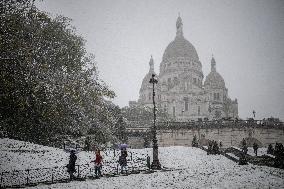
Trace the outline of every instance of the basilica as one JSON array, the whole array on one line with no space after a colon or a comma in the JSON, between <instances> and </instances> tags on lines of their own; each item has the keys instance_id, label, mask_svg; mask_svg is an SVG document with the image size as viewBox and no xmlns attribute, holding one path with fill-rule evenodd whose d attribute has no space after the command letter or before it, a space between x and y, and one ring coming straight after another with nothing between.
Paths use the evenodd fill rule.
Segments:
<instances>
[{"instance_id":1,"label":"basilica","mask_svg":"<svg viewBox=\"0 0 284 189\"><path fill-rule=\"evenodd\" d=\"M211 60L211 72L206 76L205 81L202 69L202 63L199 61L199 57L194 46L183 36L183 25L181 17L179 16L176 22L176 37L165 49L160 66L160 70L159 74L156 74L154 70L154 61L152 55L149 62L149 72L145 75L140 88L138 101L130 101L128 106L145 106L152 107L153 105L152 97L153 91L153 85L149 82L152 75L153 74L157 75L158 83L155 89L156 93L155 98L158 109L161 109L168 113L172 119L179 121L183 121L203 119L207 119L211 120L230 117L234 118L238 117L238 104L237 99L231 100L228 94L228 90L222 77L217 71L217 65L213 56Z\"/></svg>"}]
</instances>

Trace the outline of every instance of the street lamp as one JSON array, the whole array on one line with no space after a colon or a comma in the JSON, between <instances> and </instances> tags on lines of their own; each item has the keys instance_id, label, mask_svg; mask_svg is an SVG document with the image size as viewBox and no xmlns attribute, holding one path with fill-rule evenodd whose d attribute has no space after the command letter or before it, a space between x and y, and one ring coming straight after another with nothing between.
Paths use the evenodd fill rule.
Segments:
<instances>
[{"instance_id":1,"label":"street lamp","mask_svg":"<svg viewBox=\"0 0 284 189\"><path fill-rule=\"evenodd\" d=\"M253 116L255 120L255 115L256 113L254 109L253 112Z\"/></svg>"},{"instance_id":2,"label":"street lamp","mask_svg":"<svg viewBox=\"0 0 284 189\"><path fill-rule=\"evenodd\" d=\"M152 132L153 136L153 161L151 165L151 168L154 169L161 169L161 165L158 158L158 145L157 141L156 120L156 113L155 96L155 84L159 83L157 82L159 81L155 78L155 74L152 74L152 76L149 82L153 84L153 96L152 94L153 100L153 108L154 120Z\"/></svg>"}]
</instances>

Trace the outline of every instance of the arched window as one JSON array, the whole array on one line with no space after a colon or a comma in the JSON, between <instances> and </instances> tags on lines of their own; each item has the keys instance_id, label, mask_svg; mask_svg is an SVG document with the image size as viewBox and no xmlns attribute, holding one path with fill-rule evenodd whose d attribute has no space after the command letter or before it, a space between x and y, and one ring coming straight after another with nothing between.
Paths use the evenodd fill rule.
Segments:
<instances>
[{"instance_id":1,"label":"arched window","mask_svg":"<svg viewBox=\"0 0 284 189\"><path fill-rule=\"evenodd\" d=\"M188 111L189 107L189 101L188 97L185 97L184 100L184 110L187 111Z\"/></svg>"}]
</instances>

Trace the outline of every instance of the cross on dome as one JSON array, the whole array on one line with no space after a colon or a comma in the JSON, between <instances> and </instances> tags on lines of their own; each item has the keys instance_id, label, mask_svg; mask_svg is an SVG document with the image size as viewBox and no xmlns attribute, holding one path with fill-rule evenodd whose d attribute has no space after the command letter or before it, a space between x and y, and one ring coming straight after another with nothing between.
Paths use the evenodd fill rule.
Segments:
<instances>
[{"instance_id":1,"label":"cross on dome","mask_svg":"<svg viewBox=\"0 0 284 189\"><path fill-rule=\"evenodd\" d=\"M215 71L216 73L216 62L212 53L211 66L211 71Z\"/></svg>"},{"instance_id":2,"label":"cross on dome","mask_svg":"<svg viewBox=\"0 0 284 189\"><path fill-rule=\"evenodd\" d=\"M176 26L177 30L176 35L178 37L182 37L183 35L183 25L182 20L180 16L180 12L176 22Z\"/></svg>"}]
</instances>

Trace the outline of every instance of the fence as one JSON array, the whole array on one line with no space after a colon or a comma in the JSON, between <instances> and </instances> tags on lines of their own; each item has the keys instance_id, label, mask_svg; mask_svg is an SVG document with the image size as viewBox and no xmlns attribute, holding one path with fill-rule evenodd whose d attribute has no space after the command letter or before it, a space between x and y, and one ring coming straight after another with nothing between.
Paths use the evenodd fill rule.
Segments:
<instances>
[{"instance_id":1,"label":"fence","mask_svg":"<svg viewBox=\"0 0 284 189\"><path fill-rule=\"evenodd\" d=\"M22 187L29 186L34 186L38 184L51 184L61 182L69 182L69 175L67 171L67 166L55 166L57 167L42 168L19 170L1 172L1 177L0 188ZM94 176L94 168L93 164L83 164L81 165L76 165L76 173L74 174L78 179L83 180ZM128 161L128 173L135 173L147 170L146 163L146 158L139 158L132 162L132 156L130 161ZM120 170L120 166L114 161L106 161L103 166L102 171L104 175L109 176L114 176L119 174Z\"/></svg>"}]
</instances>

